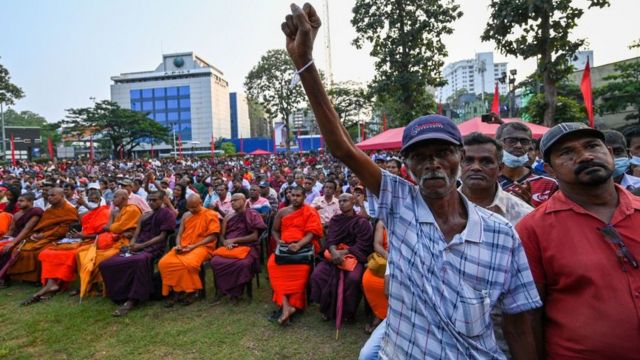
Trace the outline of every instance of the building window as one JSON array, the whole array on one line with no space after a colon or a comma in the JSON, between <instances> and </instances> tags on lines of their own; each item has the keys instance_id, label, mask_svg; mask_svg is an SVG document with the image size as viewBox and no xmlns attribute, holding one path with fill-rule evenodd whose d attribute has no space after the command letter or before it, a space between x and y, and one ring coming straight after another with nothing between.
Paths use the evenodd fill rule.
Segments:
<instances>
[{"instance_id":1,"label":"building window","mask_svg":"<svg viewBox=\"0 0 640 360\"><path fill-rule=\"evenodd\" d=\"M131 99L140 99L141 97L141 90L132 90L131 89L130 94Z\"/></svg>"},{"instance_id":2,"label":"building window","mask_svg":"<svg viewBox=\"0 0 640 360\"><path fill-rule=\"evenodd\" d=\"M169 87L167 88L166 89L166 96L170 97L171 96L177 96L178 94L178 88L174 87Z\"/></svg>"},{"instance_id":3,"label":"building window","mask_svg":"<svg viewBox=\"0 0 640 360\"><path fill-rule=\"evenodd\" d=\"M149 114L149 118L153 119L164 126L169 127L174 131L181 136L183 141L192 141L192 136L190 90L190 86L180 86L178 87L172 87L148 89L136 89L130 90L131 104L131 109L135 111L142 111Z\"/></svg>"},{"instance_id":4,"label":"building window","mask_svg":"<svg viewBox=\"0 0 640 360\"><path fill-rule=\"evenodd\" d=\"M154 97L165 97L166 95L165 88L158 88L154 89Z\"/></svg>"},{"instance_id":5,"label":"building window","mask_svg":"<svg viewBox=\"0 0 640 360\"><path fill-rule=\"evenodd\" d=\"M154 102L155 110L162 110L166 109L166 104L164 99L162 100L157 100Z\"/></svg>"},{"instance_id":6,"label":"building window","mask_svg":"<svg viewBox=\"0 0 640 360\"><path fill-rule=\"evenodd\" d=\"M153 89L143 89L142 92L142 97L145 99L149 99L153 98Z\"/></svg>"},{"instance_id":7,"label":"building window","mask_svg":"<svg viewBox=\"0 0 640 360\"><path fill-rule=\"evenodd\" d=\"M152 111L153 109L153 102L151 101L144 101L142 104L142 111Z\"/></svg>"},{"instance_id":8,"label":"building window","mask_svg":"<svg viewBox=\"0 0 640 360\"><path fill-rule=\"evenodd\" d=\"M179 87L179 95L182 96L186 96L190 95L190 90L189 86L183 86Z\"/></svg>"}]
</instances>

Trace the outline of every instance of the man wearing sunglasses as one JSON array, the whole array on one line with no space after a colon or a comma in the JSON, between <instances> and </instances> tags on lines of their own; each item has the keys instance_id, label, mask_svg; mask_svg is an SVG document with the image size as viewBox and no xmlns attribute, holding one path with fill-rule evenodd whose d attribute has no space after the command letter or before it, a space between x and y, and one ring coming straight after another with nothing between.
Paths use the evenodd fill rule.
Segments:
<instances>
[{"instance_id":1,"label":"man wearing sunglasses","mask_svg":"<svg viewBox=\"0 0 640 360\"><path fill-rule=\"evenodd\" d=\"M580 123L562 123L549 130L541 140L540 147L545 163L545 170L557 179L560 191L519 222L516 227L526 252L533 276L544 304L533 326L538 329L539 346L544 348L548 359L638 359L640 336L640 270L638 266L640 255L640 200L614 182L613 176L615 168L612 148L605 146L605 134Z\"/></svg>"},{"instance_id":2,"label":"man wearing sunglasses","mask_svg":"<svg viewBox=\"0 0 640 360\"><path fill-rule=\"evenodd\" d=\"M518 122L511 122L500 125L496 132L496 138L502 145L503 149L502 160L504 165L498 180L502 189L520 198L535 207L537 207L549 198L558 188L556 181L545 176L536 175L529 165L536 159L531 159L528 154L534 150L531 130L525 124Z\"/></svg>"}]
</instances>

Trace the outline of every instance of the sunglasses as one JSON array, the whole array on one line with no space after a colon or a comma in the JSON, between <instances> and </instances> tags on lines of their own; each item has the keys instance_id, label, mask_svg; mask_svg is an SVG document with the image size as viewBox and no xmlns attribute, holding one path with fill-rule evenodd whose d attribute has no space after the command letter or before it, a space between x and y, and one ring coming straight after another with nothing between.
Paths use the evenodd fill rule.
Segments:
<instances>
[{"instance_id":1,"label":"sunglasses","mask_svg":"<svg viewBox=\"0 0 640 360\"><path fill-rule=\"evenodd\" d=\"M622 266L622 269L625 273L627 270L626 263L629 263L634 269L638 269L639 265L637 260L624 243L621 237L614 227L608 224L606 227L599 229L604 236L612 243L617 246L616 254Z\"/></svg>"}]
</instances>

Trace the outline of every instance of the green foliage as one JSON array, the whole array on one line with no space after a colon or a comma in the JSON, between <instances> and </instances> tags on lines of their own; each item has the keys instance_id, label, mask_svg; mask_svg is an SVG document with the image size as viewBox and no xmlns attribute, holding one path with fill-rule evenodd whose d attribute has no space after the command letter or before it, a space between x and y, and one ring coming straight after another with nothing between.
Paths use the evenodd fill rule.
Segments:
<instances>
[{"instance_id":1,"label":"green foliage","mask_svg":"<svg viewBox=\"0 0 640 360\"><path fill-rule=\"evenodd\" d=\"M220 148L225 154L227 156L236 154L236 149L235 145L231 142L223 142L220 146Z\"/></svg>"},{"instance_id":2,"label":"green foliage","mask_svg":"<svg viewBox=\"0 0 640 360\"><path fill-rule=\"evenodd\" d=\"M594 90L595 95L599 100L599 107L600 113L612 113L630 109L631 113L625 116L625 120L640 122L640 61L632 61L630 62L614 64L615 73L604 78L608 83Z\"/></svg>"},{"instance_id":3,"label":"green foliage","mask_svg":"<svg viewBox=\"0 0 640 360\"><path fill-rule=\"evenodd\" d=\"M130 154L133 148L141 144L143 140L152 139L154 143L164 142L168 143L171 139L169 129L154 120L148 118L147 114L122 108L115 102L106 100L95 103L92 108L67 109L68 114L65 120L61 121L64 134L78 139L93 135L101 139L106 146L112 150L115 157L119 158L119 148L123 145L125 153Z\"/></svg>"},{"instance_id":4,"label":"green foliage","mask_svg":"<svg viewBox=\"0 0 640 360\"><path fill-rule=\"evenodd\" d=\"M295 67L288 54L285 49L272 49L267 52L246 76L244 84L248 97L256 101L262 106L264 111L269 119L281 118L284 122L287 130L287 149L289 149L290 143L290 133L289 120L291 114L299 107L303 104L306 98L301 86L296 86L292 88L289 86L291 79L295 72Z\"/></svg>"},{"instance_id":5,"label":"green foliage","mask_svg":"<svg viewBox=\"0 0 640 360\"><path fill-rule=\"evenodd\" d=\"M353 43L357 48L362 48L366 42L372 45L371 56L377 59L375 64L376 74L371 85L372 92L376 99L376 107L389 115L389 121L392 126L404 125L416 117L435 110L435 102L432 95L427 90L428 86L441 86L445 84L440 72L447 54L446 49L441 36L453 33L452 23L463 15L453 0L357 0L354 8L351 22L358 34Z\"/></svg>"},{"instance_id":6,"label":"green foliage","mask_svg":"<svg viewBox=\"0 0 640 360\"><path fill-rule=\"evenodd\" d=\"M491 14L486 27L481 37L482 41L494 41L498 49L504 54L526 59L533 58L538 58L537 75L544 87L544 125L551 126L558 123L555 113L558 100L556 85L573 71L573 67L569 65L569 61L574 57L576 52L585 45L586 39L570 39L571 32L577 25L577 21L584 15L584 10L574 5L575 0L536 0L532 1L492 0L490 4ZM609 0L586 0L589 8L609 6Z\"/></svg>"},{"instance_id":7,"label":"green foliage","mask_svg":"<svg viewBox=\"0 0 640 360\"><path fill-rule=\"evenodd\" d=\"M15 101L20 99L24 97L24 93L21 88L11 82L11 78L8 70L0 63L0 103L7 105L11 105L15 104Z\"/></svg>"},{"instance_id":8,"label":"green foliage","mask_svg":"<svg viewBox=\"0 0 640 360\"><path fill-rule=\"evenodd\" d=\"M362 117L363 113L370 114L371 110L371 99L366 89L361 87L357 83L350 81L338 82L328 89L328 94L340 119L346 127L350 127L358 121L363 119Z\"/></svg>"},{"instance_id":9,"label":"green foliage","mask_svg":"<svg viewBox=\"0 0 640 360\"><path fill-rule=\"evenodd\" d=\"M555 116L556 123L573 122L581 122L588 123L586 112L583 105L579 104L574 98L562 96L557 96L557 106ZM529 101L521 110L523 117L530 119L534 123L542 125L546 106L544 96L543 94L535 94Z\"/></svg>"},{"instance_id":10,"label":"green foliage","mask_svg":"<svg viewBox=\"0 0 640 360\"><path fill-rule=\"evenodd\" d=\"M268 121L263 107L260 103L253 99L249 98L247 100L248 104L249 116L251 132L250 136L270 136L271 132L271 127Z\"/></svg>"}]
</instances>

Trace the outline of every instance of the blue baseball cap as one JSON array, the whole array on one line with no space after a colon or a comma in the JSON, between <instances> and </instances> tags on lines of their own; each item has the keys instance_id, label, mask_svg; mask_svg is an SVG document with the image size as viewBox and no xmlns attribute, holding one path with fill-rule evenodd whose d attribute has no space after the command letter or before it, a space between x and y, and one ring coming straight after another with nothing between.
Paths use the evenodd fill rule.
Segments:
<instances>
[{"instance_id":1,"label":"blue baseball cap","mask_svg":"<svg viewBox=\"0 0 640 360\"><path fill-rule=\"evenodd\" d=\"M407 148L419 142L426 140L444 140L459 145L463 144L462 136L456 124L450 119L441 115L425 115L414 120L406 126L403 133L401 153L405 152Z\"/></svg>"}]
</instances>

